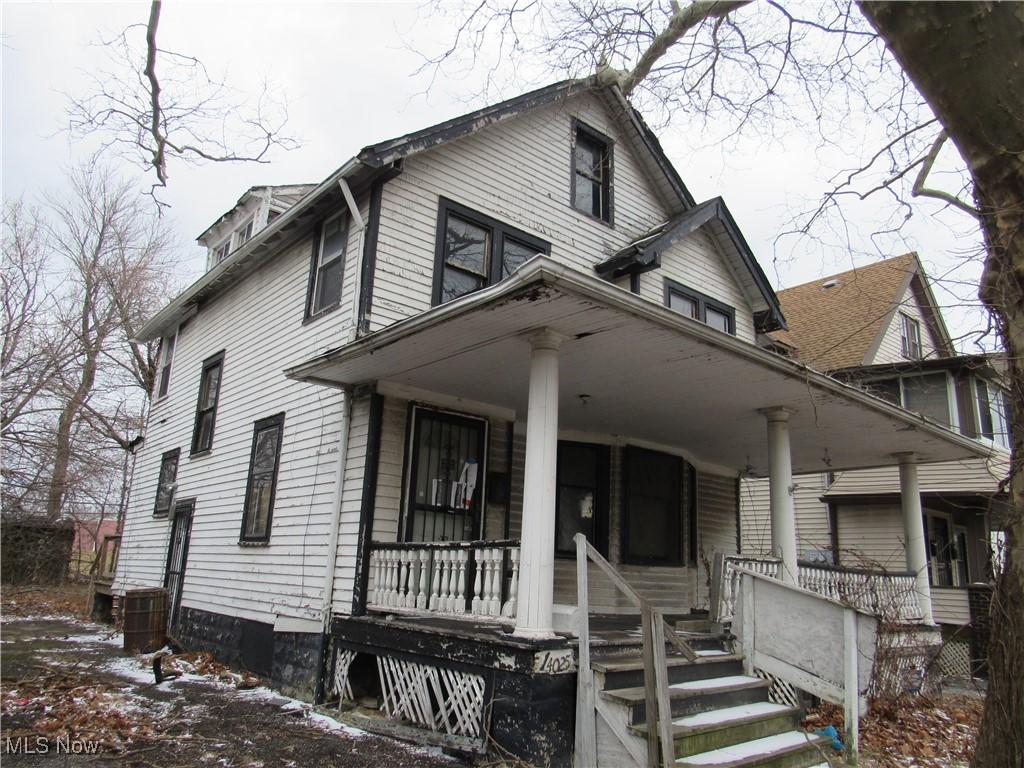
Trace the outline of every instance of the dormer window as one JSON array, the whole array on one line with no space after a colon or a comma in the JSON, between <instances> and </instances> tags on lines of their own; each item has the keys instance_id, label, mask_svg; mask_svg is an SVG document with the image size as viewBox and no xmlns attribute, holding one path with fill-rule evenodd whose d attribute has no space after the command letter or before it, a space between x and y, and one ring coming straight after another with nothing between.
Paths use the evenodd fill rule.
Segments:
<instances>
[{"instance_id":1,"label":"dormer window","mask_svg":"<svg viewBox=\"0 0 1024 768\"><path fill-rule=\"evenodd\" d=\"M231 238L230 236L214 249L214 263L218 264L224 260L230 253L232 249L231 246Z\"/></svg>"},{"instance_id":2,"label":"dormer window","mask_svg":"<svg viewBox=\"0 0 1024 768\"><path fill-rule=\"evenodd\" d=\"M582 212L608 223L612 223L611 177L612 173L612 143L611 139L577 121L574 125L572 160L572 187L571 194L573 207Z\"/></svg>"},{"instance_id":3,"label":"dormer window","mask_svg":"<svg viewBox=\"0 0 1024 768\"><path fill-rule=\"evenodd\" d=\"M920 325L919 321L904 313L900 313L901 323L901 339L902 353L905 358L913 360L917 360L922 358L922 349L921 342Z\"/></svg>"},{"instance_id":4,"label":"dormer window","mask_svg":"<svg viewBox=\"0 0 1024 768\"><path fill-rule=\"evenodd\" d=\"M250 217L247 222L234 231L235 243L234 247L238 248L246 242L252 237L254 225L254 217Z\"/></svg>"}]
</instances>

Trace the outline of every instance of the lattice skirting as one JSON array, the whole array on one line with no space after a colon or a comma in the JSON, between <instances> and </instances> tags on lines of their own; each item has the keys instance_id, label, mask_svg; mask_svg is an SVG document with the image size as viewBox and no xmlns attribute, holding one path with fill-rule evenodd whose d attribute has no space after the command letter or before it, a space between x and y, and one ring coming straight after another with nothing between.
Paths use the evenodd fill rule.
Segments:
<instances>
[{"instance_id":1,"label":"lattice skirting","mask_svg":"<svg viewBox=\"0 0 1024 768\"><path fill-rule=\"evenodd\" d=\"M334 663L330 693L332 697L337 695L339 702L339 708L346 702L352 701L354 697L349 679L349 672L352 663L357 655L355 651L338 647L335 651Z\"/></svg>"},{"instance_id":2,"label":"lattice skirting","mask_svg":"<svg viewBox=\"0 0 1024 768\"><path fill-rule=\"evenodd\" d=\"M484 732L484 705L485 679L480 675L383 656L376 657L383 698L383 708L389 718L408 721L431 730L449 734L481 738Z\"/></svg>"},{"instance_id":3,"label":"lattice skirting","mask_svg":"<svg viewBox=\"0 0 1024 768\"><path fill-rule=\"evenodd\" d=\"M938 657L938 665L942 675L946 677L959 677L970 678L972 674L971 665L971 647L969 641L960 639L946 641Z\"/></svg>"},{"instance_id":4,"label":"lattice skirting","mask_svg":"<svg viewBox=\"0 0 1024 768\"><path fill-rule=\"evenodd\" d=\"M771 685L769 689L768 695L771 702L793 707L801 707L799 694L796 688L789 683L760 669L755 669L754 672L757 677L769 681Z\"/></svg>"}]
</instances>

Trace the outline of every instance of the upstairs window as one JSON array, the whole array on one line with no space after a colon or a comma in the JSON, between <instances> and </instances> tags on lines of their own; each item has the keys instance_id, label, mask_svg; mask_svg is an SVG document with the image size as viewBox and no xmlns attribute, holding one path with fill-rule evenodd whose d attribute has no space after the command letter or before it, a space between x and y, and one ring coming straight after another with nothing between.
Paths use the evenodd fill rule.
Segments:
<instances>
[{"instance_id":1,"label":"upstairs window","mask_svg":"<svg viewBox=\"0 0 1024 768\"><path fill-rule=\"evenodd\" d=\"M442 199L439 213L434 295L434 304L442 304L495 283L508 276L523 263L539 253L550 254L549 244L485 215L448 200Z\"/></svg>"},{"instance_id":2,"label":"upstairs window","mask_svg":"<svg viewBox=\"0 0 1024 768\"><path fill-rule=\"evenodd\" d=\"M224 353L221 352L204 361L201 378L191 449L191 454L198 454L211 450L212 444L216 415L222 376Z\"/></svg>"},{"instance_id":3,"label":"upstairs window","mask_svg":"<svg viewBox=\"0 0 1024 768\"><path fill-rule=\"evenodd\" d=\"M176 477L180 453L180 449L175 449L162 454L153 515L157 517L168 515L172 505L176 487Z\"/></svg>"},{"instance_id":4,"label":"upstairs window","mask_svg":"<svg viewBox=\"0 0 1024 768\"><path fill-rule=\"evenodd\" d=\"M158 365L158 376L156 398L160 399L164 397L168 394L171 368L176 340L176 333L165 337L161 341Z\"/></svg>"},{"instance_id":5,"label":"upstairs window","mask_svg":"<svg viewBox=\"0 0 1024 768\"><path fill-rule=\"evenodd\" d=\"M731 307L674 281L666 279L665 284L665 304L671 309L691 318L701 321L714 328L723 332L735 335L735 310Z\"/></svg>"},{"instance_id":6,"label":"upstairs window","mask_svg":"<svg viewBox=\"0 0 1024 768\"><path fill-rule=\"evenodd\" d=\"M347 217L340 213L325 221L321 228L321 236L315 249L311 273L307 317L315 316L339 305L340 303L347 235Z\"/></svg>"},{"instance_id":7,"label":"upstairs window","mask_svg":"<svg viewBox=\"0 0 1024 768\"><path fill-rule=\"evenodd\" d=\"M919 321L903 313L900 313L901 321L901 341L902 353L905 358L915 360L922 358L922 351L920 329L920 325Z\"/></svg>"},{"instance_id":8,"label":"upstairs window","mask_svg":"<svg viewBox=\"0 0 1024 768\"><path fill-rule=\"evenodd\" d=\"M997 386L983 379L975 379L978 414L979 435L1006 449L1010 449L1010 421L1008 403L1005 393Z\"/></svg>"},{"instance_id":9,"label":"upstairs window","mask_svg":"<svg viewBox=\"0 0 1024 768\"><path fill-rule=\"evenodd\" d=\"M612 140L602 134L576 121L574 125L572 160L572 187L571 192L573 208L608 223L612 222L611 178L612 172Z\"/></svg>"},{"instance_id":10,"label":"upstairs window","mask_svg":"<svg viewBox=\"0 0 1024 768\"><path fill-rule=\"evenodd\" d=\"M231 246L231 238L230 236L214 249L214 263L218 264L224 260L230 253L232 249Z\"/></svg>"},{"instance_id":11,"label":"upstairs window","mask_svg":"<svg viewBox=\"0 0 1024 768\"><path fill-rule=\"evenodd\" d=\"M872 394L910 411L916 412L935 422L951 428L958 427L950 380L945 371L936 373L908 375L862 382L862 386Z\"/></svg>"},{"instance_id":12,"label":"upstairs window","mask_svg":"<svg viewBox=\"0 0 1024 768\"><path fill-rule=\"evenodd\" d=\"M235 239L235 243L234 247L238 248L246 242L252 237L254 224L254 219L252 216L248 221L236 230L234 235Z\"/></svg>"},{"instance_id":13,"label":"upstairs window","mask_svg":"<svg viewBox=\"0 0 1024 768\"><path fill-rule=\"evenodd\" d=\"M269 541L270 529L280 457L284 419L285 415L281 413L271 417L255 422L240 540L244 542L256 543Z\"/></svg>"}]
</instances>

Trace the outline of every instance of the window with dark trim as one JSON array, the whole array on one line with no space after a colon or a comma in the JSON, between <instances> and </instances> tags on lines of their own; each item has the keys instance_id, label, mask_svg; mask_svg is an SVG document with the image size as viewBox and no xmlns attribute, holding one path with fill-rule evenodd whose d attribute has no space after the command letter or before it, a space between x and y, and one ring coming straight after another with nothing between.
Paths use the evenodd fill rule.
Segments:
<instances>
[{"instance_id":1,"label":"window with dark trim","mask_svg":"<svg viewBox=\"0 0 1024 768\"><path fill-rule=\"evenodd\" d=\"M281 413L255 422L240 538L240 542L263 543L269 540L280 458L285 413Z\"/></svg>"},{"instance_id":2,"label":"window with dark trim","mask_svg":"<svg viewBox=\"0 0 1024 768\"><path fill-rule=\"evenodd\" d=\"M666 278L665 283L664 297L665 305L677 312L700 321L718 330L735 335L735 312L734 308L697 291Z\"/></svg>"},{"instance_id":3,"label":"window with dark trim","mask_svg":"<svg viewBox=\"0 0 1024 768\"><path fill-rule=\"evenodd\" d=\"M313 250L306 314L307 318L318 315L340 305L347 237L347 217L343 211L325 220L320 229L320 235Z\"/></svg>"},{"instance_id":4,"label":"window with dark trim","mask_svg":"<svg viewBox=\"0 0 1024 768\"><path fill-rule=\"evenodd\" d=\"M173 503L176 487L176 477L181 449L174 449L164 453L161 458L158 483L155 499L154 510L154 516L166 516L169 512Z\"/></svg>"},{"instance_id":5,"label":"window with dark trim","mask_svg":"<svg viewBox=\"0 0 1024 768\"><path fill-rule=\"evenodd\" d=\"M610 452L609 446L595 444L563 441L559 441L557 451L556 514L556 534L555 549L559 555L574 556L576 552L574 534L582 532L591 544L603 554L607 555Z\"/></svg>"},{"instance_id":6,"label":"window with dark trim","mask_svg":"<svg viewBox=\"0 0 1024 768\"><path fill-rule=\"evenodd\" d=\"M627 445L624 454L623 476L624 480L624 517L622 531L622 561L627 564L678 566L683 564L683 525L684 513L683 472L686 464L681 457Z\"/></svg>"},{"instance_id":7,"label":"window with dark trim","mask_svg":"<svg viewBox=\"0 0 1024 768\"><path fill-rule=\"evenodd\" d=\"M608 223L612 223L613 208L612 203L612 161L613 143L611 139L597 131L577 121L573 121L571 193L572 206L582 212Z\"/></svg>"},{"instance_id":8,"label":"window with dark trim","mask_svg":"<svg viewBox=\"0 0 1024 768\"><path fill-rule=\"evenodd\" d=\"M914 360L921 359L922 355L922 347L919 321L903 313L900 313L901 323L901 348L902 354L905 358Z\"/></svg>"},{"instance_id":9,"label":"window with dark trim","mask_svg":"<svg viewBox=\"0 0 1024 768\"><path fill-rule=\"evenodd\" d=\"M176 340L176 332L163 338L161 342L158 369L158 379L156 391L156 399L164 398L168 393L173 356Z\"/></svg>"},{"instance_id":10,"label":"window with dark trim","mask_svg":"<svg viewBox=\"0 0 1024 768\"><path fill-rule=\"evenodd\" d=\"M496 283L508 276L523 263L539 253L550 254L550 244L486 215L449 200L441 198L437 229L436 256L433 304L441 304Z\"/></svg>"},{"instance_id":11,"label":"window with dark trim","mask_svg":"<svg viewBox=\"0 0 1024 768\"><path fill-rule=\"evenodd\" d=\"M211 449L212 445L217 408L222 377L224 352L222 351L204 361L202 370L191 449L191 455L205 452Z\"/></svg>"}]
</instances>

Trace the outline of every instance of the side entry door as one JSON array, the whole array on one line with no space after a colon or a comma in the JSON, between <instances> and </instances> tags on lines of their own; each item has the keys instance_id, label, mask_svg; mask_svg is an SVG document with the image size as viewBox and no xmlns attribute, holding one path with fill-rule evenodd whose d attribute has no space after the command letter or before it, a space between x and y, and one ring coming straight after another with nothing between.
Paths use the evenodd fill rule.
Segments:
<instances>
[{"instance_id":1,"label":"side entry door","mask_svg":"<svg viewBox=\"0 0 1024 768\"><path fill-rule=\"evenodd\" d=\"M165 575L164 584L168 597L168 632L174 634L178 624L191 528L195 503L192 499L175 504Z\"/></svg>"}]
</instances>

